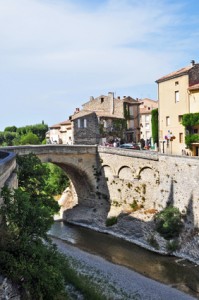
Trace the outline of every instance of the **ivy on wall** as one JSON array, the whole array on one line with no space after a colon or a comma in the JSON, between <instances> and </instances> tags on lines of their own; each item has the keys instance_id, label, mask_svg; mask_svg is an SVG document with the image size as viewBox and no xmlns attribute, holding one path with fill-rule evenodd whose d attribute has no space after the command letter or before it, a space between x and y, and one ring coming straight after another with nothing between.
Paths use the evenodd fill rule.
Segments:
<instances>
[{"instance_id":1,"label":"ivy on wall","mask_svg":"<svg viewBox=\"0 0 199 300\"><path fill-rule=\"evenodd\" d=\"M189 134L185 136L185 142L188 148L191 148L191 144L195 142L198 142L199 140L199 135L197 134Z\"/></svg>"},{"instance_id":2,"label":"ivy on wall","mask_svg":"<svg viewBox=\"0 0 199 300\"><path fill-rule=\"evenodd\" d=\"M182 125L188 130L188 134L186 134L185 138L185 142L188 148L191 148L191 144L199 141L199 135L197 134L193 134L192 131L192 127L198 125L199 125L199 113L190 113L188 114L184 114L182 118Z\"/></svg>"},{"instance_id":3,"label":"ivy on wall","mask_svg":"<svg viewBox=\"0 0 199 300\"><path fill-rule=\"evenodd\" d=\"M151 118L152 132L152 136L154 143L158 143L158 109L153 109L155 110L152 110L151 114Z\"/></svg>"},{"instance_id":4,"label":"ivy on wall","mask_svg":"<svg viewBox=\"0 0 199 300\"><path fill-rule=\"evenodd\" d=\"M184 114L182 118L182 125L186 127L187 128L189 128L196 125L199 125L199 113L191 113L187 114Z\"/></svg>"}]
</instances>

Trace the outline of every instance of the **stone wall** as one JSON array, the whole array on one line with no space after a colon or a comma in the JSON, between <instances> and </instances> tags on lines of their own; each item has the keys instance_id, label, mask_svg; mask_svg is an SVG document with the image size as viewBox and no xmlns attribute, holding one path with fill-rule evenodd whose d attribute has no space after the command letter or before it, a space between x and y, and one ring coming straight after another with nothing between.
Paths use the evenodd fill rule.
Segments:
<instances>
[{"instance_id":1,"label":"stone wall","mask_svg":"<svg viewBox=\"0 0 199 300\"><path fill-rule=\"evenodd\" d=\"M99 143L100 137L99 132L98 119L95 113L91 113L74 120L73 122L74 130L74 144L76 144L83 145L81 144L88 145L94 145ZM84 120L86 120L86 128L84 125ZM81 125L79 128L78 123L79 121Z\"/></svg>"},{"instance_id":2,"label":"stone wall","mask_svg":"<svg viewBox=\"0 0 199 300\"><path fill-rule=\"evenodd\" d=\"M173 156L159 154L154 152L111 149L102 147L98 149L101 162L101 171L106 180L99 180L99 189L102 190L105 183L107 184L111 205L109 215L118 215L125 212L137 215L138 211L143 213L142 218L145 220L151 216L147 212L154 212L159 211L165 207L168 202L178 207L183 214L187 214L195 227L199 227L199 190L198 186L199 180L199 160L197 157Z\"/></svg>"},{"instance_id":3,"label":"stone wall","mask_svg":"<svg viewBox=\"0 0 199 300\"><path fill-rule=\"evenodd\" d=\"M12 188L13 187L17 187L18 182L17 180L17 176L15 172L16 167L16 163L15 154L11 152L9 153L5 151L0 151L1 156L0 161L0 191L5 184ZM1 197L0 199L0 204L1 202Z\"/></svg>"}]
</instances>

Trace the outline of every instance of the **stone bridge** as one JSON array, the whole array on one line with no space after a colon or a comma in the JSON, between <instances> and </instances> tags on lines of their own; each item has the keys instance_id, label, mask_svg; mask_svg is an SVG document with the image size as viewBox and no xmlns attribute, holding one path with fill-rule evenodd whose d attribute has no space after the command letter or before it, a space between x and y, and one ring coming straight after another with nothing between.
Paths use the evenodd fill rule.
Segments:
<instances>
[{"instance_id":1,"label":"stone bridge","mask_svg":"<svg viewBox=\"0 0 199 300\"><path fill-rule=\"evenodd\" d=\"M42 162L51 162L61 167L66 173L71 181L73 190L73 196L78 204L75 208L64 213L64 218L70 221L77 222L88 225L98 226L105 221L107 217L124 215L131 215L131 217L140 218L144 221L150 221L154 213L165 207L168 202L178 207L183 214L191 211L191 221L197 228L199 223L199 159L196 157L172 156L160 154L156 152L129 150L96 146L75 145L71 146L61 145L41 145L39 146L28 146L10 147L2 148L3 151L15 152L16 154L23 155L31 152L36 154L40 158Z\"/></svg>"}]
</instances>

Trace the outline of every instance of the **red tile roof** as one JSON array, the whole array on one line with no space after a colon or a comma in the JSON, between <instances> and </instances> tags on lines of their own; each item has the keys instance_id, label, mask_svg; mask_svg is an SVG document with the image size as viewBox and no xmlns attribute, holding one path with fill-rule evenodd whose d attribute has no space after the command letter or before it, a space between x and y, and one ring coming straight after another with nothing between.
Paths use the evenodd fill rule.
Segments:
<instances>
[{"instance_id":1,"label":"red tile roof","mask_svg":"<svg viewBox=\"0 0 199 300\"><path fill-rule=\"evenodd\" d=\"M177 77L188 74L188 71L192 68L194 67L191 65L183 68L181 68L181 69L168 74L169 75L166 75L162 77L155 81L157 82L157 83L168 80L169 79Z\"/></svg>"},{"instance_id":2,"label":"red tile roof","mask_svg":"<svg viewBox=\"0 0 199 300\"><path fill-rule=\"evenodd\" d=\"M199 90L199 83L194 85L193 85L188 88L188 90L192 91L195 90Z\"/></svg>"}]
</instances>

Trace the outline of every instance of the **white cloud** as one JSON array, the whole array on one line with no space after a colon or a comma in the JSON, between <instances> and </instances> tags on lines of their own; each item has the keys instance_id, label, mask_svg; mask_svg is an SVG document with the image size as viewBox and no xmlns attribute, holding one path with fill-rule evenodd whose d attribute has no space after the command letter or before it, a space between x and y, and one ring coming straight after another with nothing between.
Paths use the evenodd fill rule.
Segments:
<instances>
[{"instance_id":1,"label":"white cloud","mask_svg":"<svg viewBox=\"0 0 199 300\"><path fill-rule=\"evenodd\" d=\"M46 108L46 114L50 114L52 104L47 106L47 101L58 101L63 111L64 98L77 99L78 106L84 102L81 97L99 92L106 93L108 89L126 90L125 94L130 94L137 87L152 85L157 78L174 69L184 59L183 64L189 59L195 59L192 44L198 33L196 25L197 19L193 18L195 25L195 31L180 32L180 27L190 20L181 13L184 4L183 0L178 4L169 0L145 0L141 1L133 0L116 0L98 1L97 5L89 6L89 0L80 1L64 0L0 0L0 62L1 66L0 76L5 84L0 93L0 97L6 98L15 104L17 100L24 104L28 98L33 112L44 101ZM10 84L15 92L7 94L6 87ZM77 106L74 101L66 107ZM195 51L198 51L198 46L194 43ZM13 109L17 109L13 103ZM58 105L56 109L60 112ZM135 97L140 95L131 95Z\"/></svg>"}]
</instances>

